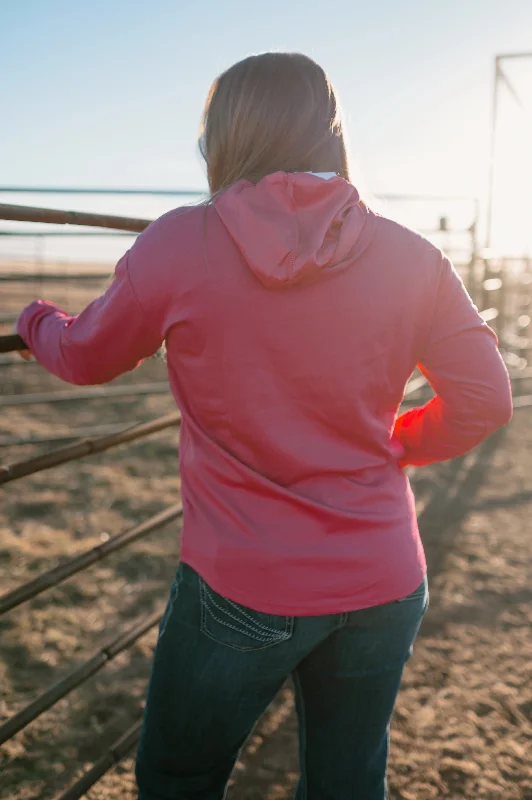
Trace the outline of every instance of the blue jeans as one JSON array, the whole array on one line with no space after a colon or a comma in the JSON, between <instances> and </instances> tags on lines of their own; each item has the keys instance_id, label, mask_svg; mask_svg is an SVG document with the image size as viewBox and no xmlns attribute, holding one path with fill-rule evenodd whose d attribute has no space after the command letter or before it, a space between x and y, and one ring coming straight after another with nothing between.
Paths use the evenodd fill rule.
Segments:
<instances>
[{"instance_id":1,"label":"blue jeans","mask_svg":"<svg viewBox=\"0 0 532 800\"><path fill-rule=\"evenodd\" d=\"M299 723L301 777L296 792L296 800L385 800L389 725L404 668L429 600L426 579L407 599L349 613L307 617L284 617L255 612L215 593L191 567L180 563L161 625L153 664L136 767L139 800L222 800L226 795L226 785L241 748L255 724L289 676L293 678Z\"/></svg>"}]
</instances>

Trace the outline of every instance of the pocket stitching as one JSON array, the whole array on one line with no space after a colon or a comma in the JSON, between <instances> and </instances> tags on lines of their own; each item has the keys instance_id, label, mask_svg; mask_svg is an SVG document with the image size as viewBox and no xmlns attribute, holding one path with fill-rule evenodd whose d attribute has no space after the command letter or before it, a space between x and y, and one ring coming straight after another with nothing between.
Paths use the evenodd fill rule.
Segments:
<instances>
[{"instance_id":1,"label":"pocket stitching","mask_svg":"<svg viewBox=\"0 0 532 800\"><path fill-rule=\"evenodd\" d=\"M211 617L222 625L229 628L234 630L238 633L249 636L257 640L266 644L276 640L282 640L286 638L286 633L281 632L276 636L268 636L266 641L261 636L256 633L252 633L247 631L243 631L240 629L229 623L224 621L216 616L210 609L209 612Z\"/></svg>"},{"instance_id":2,"label":"pocket stitching","mask_svg":"<svg viewBox=\"0 0 532 800\"><path fill-rule=\"evenodd\" d=\"M266 633L267 637L275 639L285 635L285 633L263 625L257 622L244 612L242 612L245 617L253 622L253 626L248 622L240 619L226 610L217 603L209 589L205 587L206 595L210 600L213 606L221 613L227 616L256 634L261 633L257 628L261 629ZM216 618L209 608L209 613L222 624L226 624L221 620ZM229 600L229 603L240 611L240 609L234 602ZM233 627L233 629L238 630L229 624L228 627ZM247 633L247 632L240 630L241 633Z\"/></svg>"},{"instance_id":3,"label":"pocket stitching","mask_svg":"<svg viewBox=\"0 0 532 800\"><path fill-rule=\"evenodd\" d=\"M248 646L240 645L224 641L218 638L206 628L202 630L203 634L217 643L239 652L251 652L255 653L289 640L290 636L289 635L277 641L263 641L259 644L255 645L251 642Z\"/></svg>"},{"instance_id":4,"label":"pocket stitching","mask_svg":"<svg viewBox=\"0 0 532 800\"><path fill-rule=\"evenodd\" d=\"M227 598L225 598L230 605L235 608L248 620L255 626L269 633L274 633L276 636L279 632L274 629L267 626L255 620L248 614L242 608L242 607Z\"/></svg>"},{"instance_id":5,"label":"pocket stitching","mask_svg":"<svg viewBox=\"0 0 532 800\"><path fill-rule=\"evenodd\" d=\"M266 639L257 635L253 636L249 631L237 628L226 621L220 620L216 616L208 606L207 595L207 583L199 576L201 600L201 626L203 633L215 641L220 642L220 640L210 632L207 623L207 612L216 621L223 626L234 630L239 634L253 638L261 643L262 647L251 647L240 646L224 642L223 644L237 650L244 651L258 650L263 649L277 643L289 640L292 632L293 624L293 618L287 616L285 620L285 627L284 631L275 631L275 636L270 634ZM222 613L226 613L222 608ZM233 617L238 622L237 618Z\"/></svg>"}]
</instances>

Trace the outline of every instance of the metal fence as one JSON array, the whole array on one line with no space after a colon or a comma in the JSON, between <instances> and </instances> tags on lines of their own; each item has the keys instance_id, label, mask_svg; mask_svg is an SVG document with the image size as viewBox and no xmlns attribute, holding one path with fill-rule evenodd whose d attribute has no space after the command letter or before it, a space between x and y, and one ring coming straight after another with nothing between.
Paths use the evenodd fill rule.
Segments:
<instances>
[{"instance_id":1,"label":"metal fence","mask_svg":"<svg viewBox=\"0 0 532 800\"><path fill-rule=\"evenodd\" d=\"M17 734L60 700L100 671L116 656L134 645L137 640L159 625L163 610L162 604L157 611L116 633L95 653L57 682L47 688L34 700L0 726L0 745ZM0 596L0 617L10 611L94 564L156 531L182 516L182 506L178 502L139 524L78 555L64 560L57 566L42 573L37 577ZM109 450L117 446L130 443L179 425L181 417L176 413L148 423L134 426L115 434L83 441L15 464L2 467L0 471L0 483L5 483L90 455ZM140 723L130 728L94 765L86 774L63 794L60 798L79 798L119 760L131 750L137 740Z\"/></svg>"}]
</instances>

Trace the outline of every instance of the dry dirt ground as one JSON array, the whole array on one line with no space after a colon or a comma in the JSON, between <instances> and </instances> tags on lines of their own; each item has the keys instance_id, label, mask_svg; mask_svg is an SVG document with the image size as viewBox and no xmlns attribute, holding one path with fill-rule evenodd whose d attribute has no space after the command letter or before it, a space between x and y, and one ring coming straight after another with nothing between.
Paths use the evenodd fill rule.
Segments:
<instances>
[{"instance_id":1,"label":"dry dirt ground","mask_svg":"<svg viewBox=\"0 0 532 800\"><path fill-rule=\"evenodd\" d=\"M508 429L493 437L465 461L414 473L422 532L429 563L431 604L405 677L391 731L390 787L392 800L416 800L476 798L484 800L532 800L531 583L532 547L532 410L519 410ZM1 488L0 541L0 586L2 592L144 520L178 498L177 432L171 429L149 439L16 481ZM175 522L0 617L0 723L5 720L134 621L162 607L178 559L179 539ZM155 634L153 630L0 749L0 799L27 800L54 798L82 774L139 717ZM241 756L228 797L238 800L278 800L291 797L298 771L296 729L291 690L287 685L261 721ZM0 408L0 436L57 432L83 426L151 418L174 410L169 396L109 401L101 400ZM34 363L0 367L0 395L66 389ZM89 800L133 800L132 758L126 758L87 793ZM164 364L151 359L135 374L120 379L121 384L164 379ZM46 294L76 309L86 300L88 292L54 286ZM1 311L14 310L29 298L27 284L2 291ZM47 448L0 448L0 463L11 463Z\"/></svg>"}]
</instances>

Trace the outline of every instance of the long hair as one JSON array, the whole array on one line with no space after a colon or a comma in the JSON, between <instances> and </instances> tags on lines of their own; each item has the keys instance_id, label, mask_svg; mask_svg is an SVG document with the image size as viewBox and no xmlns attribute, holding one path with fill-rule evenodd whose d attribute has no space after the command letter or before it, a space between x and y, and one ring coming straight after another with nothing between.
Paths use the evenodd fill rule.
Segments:
<instances>
[{"instance_id":1,"label":"long hair","mask_svg":"<svg viewBox=\"0 0 532 800\"><path fill-rule=\"evenodd\" d=\"M208 94L201 122L199 148L207 166L207 175L211 196L241 179L257 182L272 172L327 171L334 172L349 181L350 177L341 113L334 89L322 68L311 59L301 54L273 52L250 56L230 67L215 80Z\"/></svg>"}]
</instances>

